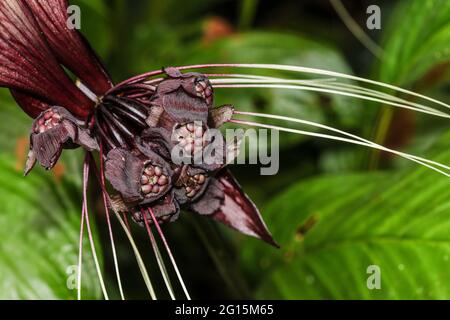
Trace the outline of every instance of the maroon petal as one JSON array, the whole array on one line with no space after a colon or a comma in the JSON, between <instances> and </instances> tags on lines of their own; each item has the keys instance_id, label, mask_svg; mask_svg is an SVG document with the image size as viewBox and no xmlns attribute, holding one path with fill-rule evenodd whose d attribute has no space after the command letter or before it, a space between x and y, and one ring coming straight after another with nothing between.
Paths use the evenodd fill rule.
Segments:
<instances>
[{"instance_id":1,"label":"maroon petal","mask_svg":"<svg viewBox=\"0 0 450 320\"><path fill-rule=\"evenodd\" d=\"M243 191L235 179L228 170L222 170L215 178L211 180L207 189L203 197L197 202L191 205L192 210L200 214L209 216L247 235L259 238L274 246L278 247L272 236L266 226L257 208Z\"/></svg>"},{"instance_id":2,"label":"maroon petal","mask_svg":"<svg viewBox=\"0 0 450 320\"><path fill-rule=\"evenodd\" d=\"M152 204L152 209L155 216L160 223L170 221L170 222L174 221L178 218L180 211L180 207L174 196L172 192L171 192L157 202L153 206Z\"/></svg>"},{"instance_id":3,"label":"maroon petal","mask_svg":"<svg viewBox=\"0 0 450 320\"><path fill-rule=\"evenodd\" d=\"M8 0L0 2L0 86L21 91L28 94L36 99L52 105L62 105L78 116L83 117L88 115L93 104L74 84L61 67L48 46L31 12L23 0ZM26 107L29 113L36 113L30 111L37 105L31 104Z\"/></svg>"},{"instance_id":4,"label":"maroon petal","mask_svg":"<svg viewBox=\"0 0 450 320\"><path fill-rule=\"evenodd\" d=\"M220 127L225 123L229 122L232 118L234 111L234 106L230 105L223 105L218 107L210 109L209 112L209 118L208 122L210 127L214 128L218 128Z\"/></svg>"},{"instance_id":5,"label":"maroon petal","mask_svg":"<svg viewBox=\"0 0 450 320\"><path fill-rule=\"evenodd\" d=\"M96 140L91 137L87 130L78 126L75 118L65 109L61 107L51 107L39 115L34 122L32 127L31 142L31 149L27 161L25 171L25 176L32 168L37 160L41 165L47 169L51 169L55 165L61 154L63 148L67 147L72 148L77 146L81 146L90 151L98 148Z\"/></svg>"},{"instance_id":6,"label":"maroon petal","mask_svg":"<svg viewBox=\"0 0 450 320\"><path fill-rule=\"evenodd\" d=\"M152 128L163 128L167 130L170 130L177 124L176 119L173 119L170 114L165 111L163 106L159 105L160 101L155 101L157 102L153 102L149 109L149 114L146 120L147 125Z\"/></svg>"},{"instance_id":7,"label":"maroon petal","mask_svg":"<svg viewBox=\"0 0 450 320\"><path fill-rule=\"evenodd\" d=\"M76 136L77 129L76 124L69 120L65 116L66 109L55 107L45 111L37 117L32 126L31 141L31 148L25 171L27 175L29 171L30 162L35 158L45 169L51 169L56 163L60 156L65 143Z\"/></svg>"},{"instance_id":8,"label":"maroon petal","mask_svg":"<svg viewBox=\"0 0 450 320\"><path fill-rule=\"evenodd\" d=\"M175 199L173 193L169 193L156 202L150 205L151 208L159 224L166 222L172 222L178 219L180 212L180 207L178 203ZM143 227L144 226L144 222L141 208L137 206L133 211L132 217L134 221ZM146 214L147 221L153 222L151 217L147 210L148 207L143 207Z\"/></svg>"},{"instance_id":9,"label":"maroon petal","mask_svg":"<svg viewBox=\"0 0 450 320\"><path fill-rule=\"evenodd\" d=\"M177 69L172 67L164 68L164 72L170 77L168 78L179 80L177 81L169 81L166 83L179 83L183 87L184 91L194 97L200 98L206 102L209 107L211 107L213 103L213 89L211 84L209 80L205 75L198 73L190 72L192 73L182 73ZM173 85L165 86L165 88L166 92L172 91L177 86Z\"/></svg>"},{"instance_id":10,"label":"maroon petal","mask_svg":"<svg viewBox=\"0 0 450 320\"><path fill-rule=\"evenodd\" d=\"M126 150L117 148L109 152L105 164L105 175L109 182L110 182L114 189L121 193L122 196L126 202L134 202L139 201L143 198L140 193L140 180L143 169L143 163L135 156Z\"/></svg>"},{"instance_id":11,"label":"maroon petal","mask_svg":"<svg viewBox=\"0 0 450 320\"><path fill-rule=\"evenodd\" d=\"M153 96L150 103L151 107L149 116L146 122L151 127L163 127L170 131L176 123L181 124L196 121L200 121L206 124L208 120L208 111L212 104L212 88L207 77L201 74L193 73L182 74L176 68L168 68L164 70L168 76L168 78L159 83Z\"/></svg>"},{"instance_id":12,"label":"maroon petal","mask_svg":"<svg viewBox=\"0 0 450 320\"><path fill-rule=\"evenodd\" d=\"M44 133L35 135L32 136L31 143L33 146L32 151L35 153L37 161L45 168L48 170L52 168L56 163L60 156L63 148L64 143L68 141L70 137L69 129L75 131L75 128L68 128L65 126L61 125Z\"/></svg>"},{"instance_id":13,"label":"maroon petal","mask_svg":"<svg viewBox=\"0 0 450 320\"><path fill-rule=\"evenodd\" d=\"M150 203L164 196L170 189L172 171L162 158L155 154L148 151L146 155L136 155L125 149L116 148L109 152L105 164L105 175L115 190L121 193L124 200L127 204L145 204Z\"/></svg>"},{"instance_id":14,"label":"maroon petal","mask_svg":"<svg viewBox=\"0 0 450 320\"><path fill-rule=\"evenodd\" d=\"M51 111L60 115L61 119L63 119L63 125L67 128L71 142L89 151L99 150L99 146L96 140L90 135L90 130L78 124L79 122L71 113L64 108L56 106L54 106ZM71 129L75 127L75 130Z\"/></svg>"},{"instance_id":15,"label":"maroon petal","mask_svg":"<svg viewBox=\"0 0 450 320\"><path fill-rule=\"evenodd\" d=\"M170 140L172 134L163 128L148 128L143 131L140 137L137 138L137 143L136 145L139 150L145 154L149 150L161 156L167 160L171 160L171 148L172 146Z\"/></svg>"},{"instance_id":16,"label":"maroon petal","mask_svg":"<svg viewBox=\"0 0 450 320\"><path fill-rule=\"evenodd\" d=\"M202 169L185 165L181 167L178 167L174 170L177 175L175 183L176 187L174 193L177 200L180 204L184 204L190 202L194 202L202 196L207 188L209 184L210 179L207 173Z\"/></svg>"},{"instance_id":17,"label":"maroon petal","mask_svg":"<svg viewBox=\"0 0 450 320\"><path fill-rule=\"evenodd\" d=\"M195 121L201 121L206 123L208 119L208 112L209 106L203 97L196 96L194 92L190 92L186 88L194 87L197 76L194 76L190 78L169 78L161 82L158 86L151 102L153 108L161 108L175 123L183 123ZM163 117L165 116L160 114L159 116ZM166 129L170 129L167 126Z\"/></svg>"},{"instance_id":18,"label":"maroon petal","mask_svg":"<svg viewBox=\"0 0 450 320\"><path fill-rule=\"evenodd\" d=\"M47 0L43 1L28 1L27 3L45 36L49 45L59 61L79 77L86 86L95 93L100 96L112 87L112 83L100 60L89 44L79 32L75 29L70 29L67 27L68 15L67 10L68 4L68 0Z\"/></svg>"},{"instance_id":19,"label":"maroon petal","mask_svg":"<svg viewBox=\"0 0 450 320\"><path fill-rule=\"evenodd\" d=\"M213 89L211 84L208 78L201 74L192 73L190 74L186 74L190 77L187 80L183 81L183 86L184 90L193 96L203 99L210 108L213 104Z\"/></svg>"},{"instance_id":20,"label":"maroon petal","mask_svg":"<svg viewBox=\"0 0 450 320\"><path fill-rule=\"evenodd\" d=\"M162 106L167 113L178 123L183 123L193 121L202 121L206 123L208 116L208 106L198 98L194 98L185 93L185 91L180 89L172 93L166 94L159 99L155 101L154 105L158 105Z\"/></svg>"},{"instance_id":21,"label":"maroon petal","mask_svg":"<svg viewBox=\"0 0 450 320\"><path fill-rule=\"evenodd\" d=\"M93 151L95 150L99 151L99 146L97 142L90 134L89 130L87 130L83 128L78 127L77 130L78 130L76 136L72 139L75 144L80 146L89 151Z\"/></svg>"}]
</instances>

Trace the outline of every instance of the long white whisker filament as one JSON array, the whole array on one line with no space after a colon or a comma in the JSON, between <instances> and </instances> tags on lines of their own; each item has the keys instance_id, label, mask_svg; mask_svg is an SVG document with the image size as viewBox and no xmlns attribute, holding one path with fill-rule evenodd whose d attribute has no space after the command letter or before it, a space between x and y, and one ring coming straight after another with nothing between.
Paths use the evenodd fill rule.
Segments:
<instances>
[{"instance_id":1,"label":"long white whisker filament","mask_svg":"<svg viewBox=\"0 0 450 320\"><path fill-rule=\"evenodd\" d=\"M83 174L83 205L82 203L83 210L82 210L85 216L86 226L90 243L92 255L94 260L95 265L101 288L105 299L109 301L109 297L105 285L99 264L92 232L90 225L88 208L87 199L87 190L89 178L89 160L87 155L84 163Z\"/></svg>"},{"instance_id":2,"label":"long white whisker filament","mask_svg":"<svg viewBox=\"0 0 450 320\"><path fill-rule=\"evenodd\" d=\"M378 97L391 101L398 102L407 105L415 106L415 107L430 111L439 113L439 114L444 116L449 115L437 109L403 99L396 96L381 92L371 89L357 86L352 84L342 83L336 82L331 85L325 84L318 84L317 86L333 88L338 89L348 90L349 92L364 93L371 96Z\"/></svg>"},{"instance_id":3,"label":"long white whisker filament","mask_svg":"<svg viewBox=\"0 0 450 320\"><path fill-rule=\"evenodd\" d=\"M238 74L205 74L209 77L215 77L214 79L210 79L211 83L216 84L228 83L232 84L241 83L249 83L246 80L250 79L263 80L262 83L272 83L299 84L331 88L340 89L344 88L353 90L349 92L360 93L366 93L375 97L386 98L384 99L411 105L430 110L437 110L432 108L405 100L393 95L375 90L346 83L337 82L335 78L300 79L284 79L275 77ZM217 77L223 77L227 79L215 78Z\"/></svg>"},{"instance_id":4,"label":"long white whisker filament","mask_svg":"<svg viewBox=\"0 0 450 320\"><path fill-rule=\"evenodd\" d=\"M131 234L126 225L122 219L119 213L113 208L112 209L128 239L135 255L140 271L152 300L157 300L155 292L147 271L144 263L139 251ZM111 201L109 198L109 202L111 203Z\"/></svg>"},{"instance_id":5,"label":"long white whisker filament","mask_svg":"<svg viewBox=\"0 0 450 320\"><path fill-rule=\"evenodd\" d=\"M174 269L177 275L178 279L187 299L191 300L190 296L186 287L183 279L177 265L171 250L159 224L159 223L156 218L152 209L148 208L147 212L148 211L156 228L163 243L166 249L168 255L172 263Z\"/></svg>"},{"instance_id":6,"label":"long white whisker filament","mask_svg":"<svg viewBox=\"0 0 450 320\"><path fill-rule=\"evenodd\" d=\"M349 92L360 93L366 93L376 97L386 98L385 99L404 103L405 104L409 104L426 109L433 110L436 109L431 108L405 100L393 95L367 88L345 83L337 82L335 78L300 79L285 79L273 77L241 74L205 74L206 76L211 77L210 82L213 84L228 84L251 83L269 83L274 84L278 83L291 84L299 84L331 88L340 89L344 88L353 90ZM261 80L259 81L246 81L250 79L253 80ZM226 79L216 78L218 77L223 77Z\"/></svg>"},{"instance_id":7,"label":"long white whisker filament","mask_svg":"<svg viewBox=\"0 0 450 320\"><path fill-rule=\"evenodd\" d=\"M94 166L95 173L100 185L103 195L106 199L109 206L114 213L126 235L128 239L134 253L140 271L152 300L157 300L156 295L146 269L145 265L138 249L131 234L131 230L129 229L127 225L122 219L119 212L115 208L109 195L107 192L105 185L105 181L104 177L103 172L101 177L96 166ZM101 158L103 157L103 153L101 156ZM102 153L102 148L100 152Z\"/></svg>"},{"instance_id":8,"label":"long white whisker filament","mask_svg":"<svg viewBox=\"0 0 450 320\"><path fill-rule=\"evenodd\" d=\"M333 79L326 78L322 79L305 80L287 79L259 76L252 76L248 77L244 75L242 78L229 77L224 79L212 79L210 80L214 87L219 87L223 84L250 84L254 83L259 84L298 84L313 87L338 90L340 95L346 95L339 92L345 92L383 99L383 103L384 103L399 107L410 106L428 111L435 115L445 117L450 117L449 115L439 110L420 104L411 102L389 94L366 88L350 84L337 82ZM393 104L390 102L396 102L402 104L401 106L397 104ZM357 98L368 100L370 100L359 96ZM315 92L320 90L311 90Z\"/></svg>"},{"instance_id":9,"label":"long white whisker filament","mask_svg":"<svg viewBox=\"0 0 450 320\"><path fill-rule=\"evenodd\" d=\"M230 63L226 64L222 63L213 63L211 64L202 64L182 66L177 67L178 70L200 69L217 68L243 68L267 70L275 70L293 72L310 74L321 75L352 80L362 82L400 92L420 98L440 105L450 109L450 105L433 98L393 85L369 79L338 72L315 68L288 65L272 64L234 64ZM151 77L163 74L164 70L156 70L144 73L129 79L119 84L114 88L111 91L117 90L123 86L136 83L140 81L152 81ZM233 74L211 74L217 76L225 76L229 75L233 76ZM249 78L251 75L247 75Z\"/></svg>"},{"instance_id":10,"label":"long white whisker filament","mask_svg":"<svg viewBox=\"0 0 450 320\"><path fill-rule=\"evenodd\" d=\"M119 292L122 300L126 300L125 299L123 291L121 279L120 272L116 250L115 243L113 235L112 227L109 214L109 210L105 206L105 212L107 223L109 234L111 244L113 259L115 270L117 282L118 282Z\"/></svg>"},{"instance_id":11,"label":"long white whisker filament","mask_svg":"<svg viewBox=\"0 0 450 320\"><path fill-rule=\"evenodd\" d=\"M373 80L337 72L320 69L289 65L269 64L204 64L202 65L191 65L178 67L179 70L213 68L243 68L260 69L275 70L295 72L301 73L322 75L327 76L348 79L366 83L382 87L407 94L421 98L440 105L450 109L450 105L444 103L440 101L424 95L404 89L400 87L385 83ZM138 76L133 80L136 81L149 74L149 73Z\"/></svg>"},{"instance_id":12,"label":"long white whisker filament","mask_svg":"<svg viewBox=\"0 0 450 320\"><path fill-rule=\"evenodd\" d=\"M450 115L445 114L437 110L430 111L425 109L415 107L397 103L373 97L356 94L350 92L342 91L338 90L315 87L296 85L267 84L225 84L221 85L215 85L214 88L268 88L289 89L310 91L335 94L357 98L386 104L402 108L408 109L441 117L450 118Z\"/></svg>"},{"instance_id":13,"label":"long white whisker filament","mask_svg":"<svg viewBox=\"0 0 450 320\"><path fill-rule=\"evenodd\" d=\"M119 289L119 292L122 300L125 300L120 273L114 238L113 233L110 216L110 212L108 208L108 202L106 196L104 192L102 192L102 196L105 212L111 246L116 277ZM100 182L103 187L105 185L104 176L103 149L100 145L100 171L101 177ZM90 159L91 163L95 166L95 162L93 157L91 155Z\"/></svg>"},{"instance_id":14,"label":"long white whisker filament","mask_svg":"<svg viewBox=\"0 0 450 320\"><path fill-rule=\"evenodd\" d=\"M82 83L80 79L76 79L75 83L78 88L92 101L94 102L98 102L98 98L96 94L91 91L87 86Z\"/></svg>"},{"instance_id":15,"label":"long white whisker filament","mask_svg":"<svg viewBox=\"0 0 450 320\"><path fill-rule=\"evenodd\" d=\"M337 78L327 78L305 79L286 79L274 77L267 76L263 76L244 74L204 74L209 77L212 83L216 82L220 83L221 82L233 82L233 77L237 80L242 79L246 80L250 79L259 80L273 80L274 82L281 81L285 81L291 83L312 83L312 84L316 83L320 83L335 82ZM225 78L227 79L220 79L220 77Z\"/></svg>"},{"instance_id":16,"label":"long white whisker filament","mask_svg":"<svg viewBox=\"0 0 450 320\"><path fill-rule=\"evenodd\" d=\"M82 269L82 265L83 245L84 225L84 205L82 205L81 220L80 226L79 247L78 263L77 274L77 300L81 300L81 287Z\"/></svg>"},{"instance_id":17,"label":"long white whisker filament","mask_svg":"<svg viewBox=\"0 0 450 320\"><path fill-rule=\"evenodd\" d=\"M126 235L131 245L137 261L140 271L152 300L157 300L155 292L147 271L145 265L138 249L131 234L126 225L122 219L119 213L114 209L112 209L114 213ZM109 201L111 204L110 200Z\"/></svg>"},{"instance_id":18,"label":"long white whisker filament","mask_svg":"<svg viewBox=\"0 0 450 320\"><path fill-rule=\"evenodd\" d=\"M429 164L430 163L450 171L450 167L444 165L433 161L408 154L396 151L369 141L364 139L336 129L315 123L298 119L291 118L279 116L275 116L276 119L296 122L323 128L353 137L353 139L346 138L325 134L317 133L301 130L272 125L265 124L249 121L233 119L228 122L239 124L259 127L276 130L293 133L317 137L345 142L364 146L392 153L420 164L440 173L450 178L450 174L443 171ZM262 117L273 117L270 115L258 115ZM236 112L236 114L246 114L241 112ZM252 116L256 116L259 114L252 114Z\"/></svg>"},{"instance_id":19,"label":"long white whisker filament","mask_svg":"<svg viewBox=\"0 0 450 320\"><path fill-rule=\"evenodd\" d=\"M166 267L165 266L164 261L160 252L155 238L151 230L146 213L144 209L141 209L141 211L145 225L155 256L161 273L166 286L168 290L170 296L172 300L175 300L175 296Z\"/></svg>"},{"instance_id":20,"label":"long white whisker filament","mask_svg":"<svg viewBox=\"0 0 450 320\"><path fill-rule=\"evenodd\" d=\"M383 146L358 136L335 128L318 123L301 119L283 116L277 115L259 113L251 112L240 111L236 111L233 113L240 115L252 116L256 117L267 118L286 121L294 122L308 125L320 128L341 134L342 135L346 136L371 145L376 146L380 148L384 148L384 151L391 152L404 157L412 158L435 165L450 171L450 167L440 163L413 155L397 151Z\"/></svg>"}]
</instances>

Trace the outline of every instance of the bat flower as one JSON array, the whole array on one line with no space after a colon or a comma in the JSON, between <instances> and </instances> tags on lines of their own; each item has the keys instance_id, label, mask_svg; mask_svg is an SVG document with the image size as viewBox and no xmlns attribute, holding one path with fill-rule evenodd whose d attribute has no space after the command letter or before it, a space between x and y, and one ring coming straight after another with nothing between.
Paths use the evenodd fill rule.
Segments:
<instances>
[{"instance_id":1,"label":"bat flower","mask_svg":"<svg viewBox=\"0 0 450 320\"><path fill-rule=\"evenodd\" d=\"M33 119L30 140L30 150L25 170L27 175L37 162L49 170L55 165L63 150L81 147L88 152L100 151L100 177L105 177L116 194L109 197L111 207L132 217L134 221L142 225L151 208L158 223L175 221L184 210L215 219L245 234L261 238L271 244L275 244L257 209L225 167L230 151L234 154L237 148L237 141L227 142L217 129L213 135L208 134L232 118L234 108L229 105L214 107L213 90L208 77L199 73L183 73L175 68L166 68L155 73L163 76L157 79L131 78L115 86L95 53L78 30L68 28L67 0L32 1L20 0L1 0L0 5L0 86L9 88L18 105ZM67 70L78 79L74 82ZM177 153L183 154L180 158L174 157ZM87 160L86 166L95 164Z\"/></svg>"},{"instance_id":2,"label":"bat flower","mask_svg":"<svg viewBox=\"0 0 450 320\"><path fill-rule=\"evenodd\" d=\"M89 151L98 150L99 148L96 140L90 135L89 130L85 129L73 115L65 109L61 107L50 107L39 115L33 123L30 139L30 149L27 160L25 171L26 176L38 161L45 169L51 169L55 164L59 158L63 148L71 148L81 146Z\"/></svg>"},{"instance_id":3,"label":"bat flower","mask_svg":"<svg viewBox=\"0 0 450 320\"><path fill-rule=\"evenodd\" d=\"M173 172L169 164L162 158L151 150L147 150L145 154L118 148L109 151L105 164L105 173L107 178L115 190L119 191L126 203L130 205L135 204L143 205L154 202L166 194L170 189Z\"/></svg>"},{"instance_id":4,"label":"bat flower","mask_svg":"<svg viewBox=\"0 0 450 320\"><path fill-rule=\"evenodd\" d=\"M146 120L150 126L163 127L170 130L176 123L187 123L195 121L200 121L206 124L208 120L209 110L212 107L213 99L212 95L213 91L212 87L206 76L196 73L189 73L183 74L176 69L172 68L163 69L169 78L160 83L150 101L151 109L150 117Z\"/></svg>"}]
</instances>

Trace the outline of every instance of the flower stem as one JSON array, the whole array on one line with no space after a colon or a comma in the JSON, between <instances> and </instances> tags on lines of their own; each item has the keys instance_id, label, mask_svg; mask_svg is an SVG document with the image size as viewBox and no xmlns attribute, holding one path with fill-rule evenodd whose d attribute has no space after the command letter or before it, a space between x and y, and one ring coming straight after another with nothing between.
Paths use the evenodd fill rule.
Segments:
<instances>
[{"instance_id":1,"label":"flower stem","mask_svg":"<svg viewBox=\"0 0 450 320\"><path fill-rule=\"evenodd\" d=\"M100 184L103 194L104 194L111 209L114 213L126 235L129 241L135 255L138 266L152 300L157 300L156 295L146 269L145 265L138 249L131 234L131 230L127 226L122 219L120 215L114 207L110 198L106 190L105 184L103 183L96 166L93 166L98 180Z\"/></svg>"},{"instance_id":2,"label":"flower stem","mask_svg":"<svg viewBox=\"0 0 450 320\"><path fill-rule=\"evenodd\" d=\"M168 255L171 261L178 278L184 292L188 300L192 300L191 299L184 282L177 265L173 255L166 239L161 229L152 209L148 207L148 211L154 223L162 241L166 249Z\"/></svg>"},{"instance_id":3,"label":"flower stem","mask_svg":"<svg viewBox=\"0 0 450 320\"><path fill-rule=\"evenodd\" d=\"M87 199L87 191L89 179L89 165L90 163L89 158L89 154L86 154L83 170L83 199L82 210L85 217L86 223L86 227L88 234L89 239L92 253L100 284L105 300L109 300L109 298L105 285L99 264L92 232L90 225L88 208Z\"/></svg>"},{"instance_id":4,"label":"flower stem","mask_svg":"<svg viewBox=\"0 0 450 320\"><path fill-rule=\"evenodd\" d=\"M175 300L175 296L168 274L167 270L165 266L164 261L159 250L158 246L150 227L149 224L148 220L147 215L144 209L141 209L141 211L145 225L154 253L164 281L167 288L170 296L172 300Z\"/></svg>"},{"instance_id":5,"label":"flower stem","mask_svg":"<svg viewBox=\"0 0 450 320\"><path fill-rule=\"evenodd\" d=\"M79 246L78 264L77 283L77 300L81 300L81 287L82 269L82 265L83 245L84 225L84 205L82 206L81 219L80 227Z\"/></svg>"},{"instance_id":6,"label":"flower stem","mask_svg":"<svg viewBox=\"0 0 450 320\"><path fill-rule=\"evenodd\" d=\"M120 273L117 256L114 238L110 218L110 212L109 212L107 199L104 193L102 191L102 195L107 223L113 258L117 281L121 298L123 300L125 300L122 285ZM101 184L105 186L104 175L103 151L102 145L100 145L100 164ZM92 161L93 165L96 165L93 163ZM92 160L92 155L91 158Z\"/></svg>"}]
</instances>

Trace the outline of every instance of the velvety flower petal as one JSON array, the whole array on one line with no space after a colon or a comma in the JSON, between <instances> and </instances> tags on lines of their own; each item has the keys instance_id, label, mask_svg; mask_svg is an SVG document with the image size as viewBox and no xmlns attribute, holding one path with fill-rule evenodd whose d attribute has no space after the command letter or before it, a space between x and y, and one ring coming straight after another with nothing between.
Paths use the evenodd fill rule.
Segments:
<instances>
[{"instance_id":1,"label":"velvety flower petal","mask_svg":"<svg viewBox=\"0 0 450 320\"><path fill-rule=\"evenodd\" d=\"M109 152L105 164L105 173L106 177L116 191L121 193L124 200L127 204L145 204L150 203L160 198L170 190L172 171L166 162L158 155L149 151L145 155L141 154L136 154L124 149L116 148Z\"/></svg>"},{"instance_id":2,"label":"velvety flower petal","mask_svg":"<svg viewBox=\"0 0 450 320\"><path fill-rule=\"evenodd\" d=\"M171 150L172 146L170 140L171 136L170 132L163 128L148 128L142 132L140 137L137 138L137 147L141 152L145 153L149 150L156 153L161 156L168 161L171 159Z\"/></svg>"},{"instance_id":3,"label":"velvety flower petal","mask_svg":"<svg viewBox=\"0 0 450 320\"><path fill-rule=\"evenodd\" d=\"M96 142L89 134L87 130L78 126L77 121L67 110L61 107L51 107L39 115L34 122L32 127L32 131L30 139L30 151L25 170L25 175L29 172L37 160L45 169L50 169L55 165L61 154L63 148L67 147L74 148L72 147L82 146L87 150L92 151L99 148Z\"/></svg>"},{"instance_id":4,"label":"velvety flower petal","mask_svg":"<svg viewBox=\"0 0 450 320\"><path fill-rule=\"evenodd\" d=\"M73 116L69 111L62 107L54 106L56 107L51 107L51 112L60 116L62 120L62 124L66 127L69 133L70 143L74 143L76 148L76 146L80 146L89 151L99 150L99 146L96 140L90 135L90 131L86 128L77 124L79 123L78 119ZM75 127L75 130L71 129Z\"/></svg>"},{"instance_id":5,"label":"velvety flower petal","mask_svg":"<svg viewBox=\"0 0 450 320\"><path fill-rule=\"evenodd\" d=\"M163 128L167 130L170 130L177 124L176 119L172 118L170 114L166 112L163 106L159 105L160 101L152 102L149 108L149 112L148 116L146 120L146 124L151 128Z\"/></svg>"},{"instance_id":6,"label":"velvety flower petal","mask_svg":"<svg viewBox=\"0 0 450 320\"><path fill-rule=\"evenodd\" d=\"M184 91L193 97L202 98L210 108L213 104L213 89L211 84L209 80L205 75L198 73L190 72L192 73L181 73L178 69L171 67L164 69L165 73L171 78L175 80L183 87ZM170 87L174 88L174 85L166 87L168 89L161 89L161 91L169 89Z\"/></svg>"},{"instance_id":7,"label":"velvety flower petal","mask_svg":"<svg viewBox=\"0 0 450 320\"><path fill-rule=\"evenodd\" d=\"M105 175L109 182L110 182L114 189L121 193L122 196L126 202L136 202L142 200L142 196L140 192L140 181L144 165L140 159L127 150L117 148L109 152L105 164Z\"/></svg>"},{"instance_id":8,"label":"velvety flower petal","mask_svg":"<svg viewBox=\"0 0 450 320\"><path fill-rule=\"evenodd\" d=\"M259 238L274 246L278 247L272 236L268 230L257 208L244 192L230 172L226 170L222 170L215 178L212 178L206 191L201 199L190 206L191 210L202 215L206 215L231 227L245 234Z\"/></svg>"},{"instance_id":9,"label":"velvety flower petal","mask_svg":"<svg viewBox=\"0 0 450 320\"><path fill-rule=\"evenodd\" d=\"M0 4L0 86L21 91L28 94L34 98L50 105L59 105L63 106L79 117L87 116L94 104L77 88L58 63L41 32L38 25L24 0L2 0ZM26 106L28 110L32 109L33 105Z\"/></svg>"},{"instance_id":10,"label":"velvety flower petal","mask_svg":"<svg viewBox=\"0 0 450 320\"><path fill-rule=\"evenodd\" d=\"M89 44L79 32L75 29L70 29L67 27L68 15L67 10L68 4L68 0L47 0L43 1L26 1L45 36L49 45L60 63L64 65L74 73L88 88L99 96L103 94L112 87L111 81L100 60Z\"/></svg>"},{"instance_id":11,"label":"velvety flower petal","mask_svg":"<svg viewBox=\"0 0 450 320\"><path fill-rule=\"evenodd\" d=\"M174 191L175 197L180 204L190 203L195 201L202 196L207 188L210 179L207 172L201 168L197 168L186 165L184 165L175 169L176 176L176 180L174 183L175 187Z\"/></svg>"},{"instance_id":12,"label":"velvety flower petal","mask_svg":"<svg viewBox=\"0 0 450 320\"><path fill-rule=\"evenodd\" d=\"M225 123L232 119L232 118L234 111L234 106L230 105L223 105L209 110L209 118L208 123L211 128L219 128Z\"/></svg>"},{"instance_id":13,"label":"velvety flower petal","mask_svg":"<svg viewBox=\"0 0 450 320\"><path fill-rule=\"evenodd\" d=\"M32 135L31 141L32 147L32 151L35 153L37 161L46 169L51 169L55 165L61 154L64 144L69 140L71 135L76 131L75 126L71 123L65 123L64 125L60 125L54 128L49 130L44 133Z\"/></svg>"},{"instance_id":14,"label":"velvety flower petal","mask_svg":"<svg viewBox=\"0 0 450 320\"><path fill-rule=\"evenodd\" d=\"M91 135L89 131L83 128L78 127L76 135L73 137L71 137L72 141L78 146L82 146L85 150L90 151L98 150L100 149L98 143Z\"/></svg>"},{"instance_id":15,"label":"velvety flower petal","mask_svg":"<svg viewBox=\"0 0 450 320\"><path fill-rule=\"evenodd\" d=\"M214 172L219 170L223 168L227 165L227 154L229 149L234 147L234 142L227 143L224 138L222 134L218 131L216 131L214 136L206 138L206 140L201 152L194 153L193 162L195 166L202 168L210 172Z\"/></svg>"},{"instance_id":16,"label":"velvety flower petal","mask_svg":"<svg viewBox=\"0 0 450 320\"><path fill-rule=\"evenodd\" d=\"M184 82L195 82L196 77L189 78L175 78L177 79L169 78L163 81L159 84L151 102L152 108L163 108L159 114L159 116L167 122L162 111L175 123L183 123L195 121L203 121L206 125L208 118L208 112L209 106L203 98L195 96L186 90L187 85L184 85ZM156 122L154 116L150 120L150 122L158 126L163 126L170 131L172 123Z\"/></svg>"},{"instance_id":17,"label":"velvety flower petal","mask_svg":"<svg viewBox=\"0 0 450 320\"><path fill-rule=\"evenodd\" d=\"M150 215L147 211L147 208L151 208L159 224L167 222L172 222L178 219L180 212L180 207L178 203L175 199L172 192L167 194L162 198L147 207L146 206L142 207L146 213L146 218L148 222L153 223L152 219ZM143 227L145 222L144 222L141 208L134 208L134 212L132 215L133 220L141 226Z\"/></svg>"}]
</instances>

